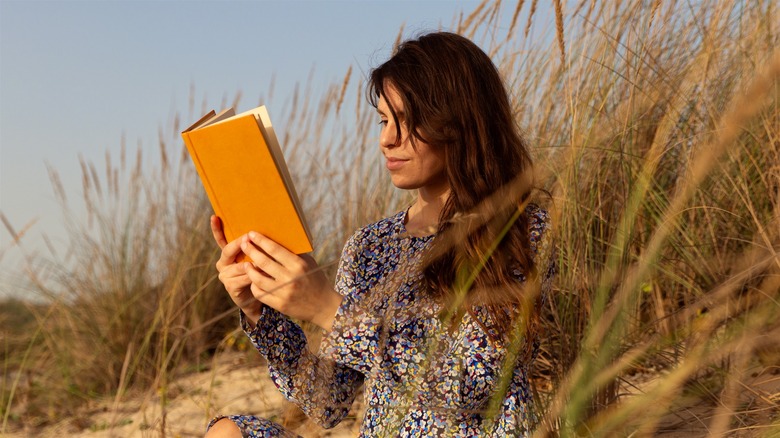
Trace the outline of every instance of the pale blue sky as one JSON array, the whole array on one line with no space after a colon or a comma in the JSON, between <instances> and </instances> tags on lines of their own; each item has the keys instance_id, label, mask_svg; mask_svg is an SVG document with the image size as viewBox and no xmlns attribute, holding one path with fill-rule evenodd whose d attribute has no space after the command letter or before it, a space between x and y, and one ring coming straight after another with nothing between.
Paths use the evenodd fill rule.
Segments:
<instances>
[{"instance_id":1,"label":"pale blue sky","mask_svg":"<svg viewBox=\"0 0 780 438\"><path fill-rule=\"evenodd\" d=\"M33 249L40 244L40 234L45 232L56 242L66 241L45 166L48 162L61 174L67 193L78 199L81 188L78 154L101 165L107 149L117 154L123 133L132 148L140 141L148 150L156 149L158 128L166 125L174 112L186 114L191 84L200 100L205 96L213 107L218 107L223 97L243 93L242 110L255 105L276 72L274 101L285 102L296 83L305 83L314 66L314 84L329 84L342 78L350 64L362 72L386 58L402 24L407 36L420 31L449 28L457 14L471 12L480 2L471 0L385 1L75 1L0 0L0 210L17 230L33 220L38 220L23 241ZM18 250L2 251L11 245L9 234L0 226L0 275L17 266Z\"/></svg>"}]
</instances>

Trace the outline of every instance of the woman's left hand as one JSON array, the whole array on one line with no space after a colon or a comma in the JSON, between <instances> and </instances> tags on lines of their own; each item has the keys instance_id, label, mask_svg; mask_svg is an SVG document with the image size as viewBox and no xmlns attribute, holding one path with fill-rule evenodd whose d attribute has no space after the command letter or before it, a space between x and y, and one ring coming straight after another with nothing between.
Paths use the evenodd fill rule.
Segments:
<instances>
[{"instance_id":1,"label":"woman's left hand","mask_svg":"<svg viewBox=\"0 0 780 438\"><path fill-rule=\"evenodd\" d=\"M256 232L250 232L242 238L241 250L252 259L253 263L245 262L246 272L252 282L251 291L256 299L265 304L290 317L311 322L328 331L331 329L333 320L343 297L334 290L326 276L319 268L315 260L309 254L298 256L270 239Z\"/></svg>"}]
</instances>

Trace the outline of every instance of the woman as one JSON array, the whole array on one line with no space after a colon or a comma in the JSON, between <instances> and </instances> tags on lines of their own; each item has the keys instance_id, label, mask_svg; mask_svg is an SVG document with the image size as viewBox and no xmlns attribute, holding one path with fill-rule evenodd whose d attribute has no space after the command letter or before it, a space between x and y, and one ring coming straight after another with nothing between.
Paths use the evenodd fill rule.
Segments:
<instances>
[{"instance_id":1,"label":"woman","mask_svg":"<svg viewBox=\"0 0 780 438\"><path fill-rule=\"evenodd\" d=\"M381 125L380 144L393 185L406 190L417 190L417 199L408 209L358 230L345 244L334 289L317 269L312 257L295 255L254 231L228 244L215 217L210 224L222 252L217 265L220 279L241 311L241 324L260 353L267 358L271 376L283 394L323 427L332 427L346 415L360 386L364 384L366 409L360 436L525 436L533 423L527 372L533 353L538 305L553 274L547 212L529 203L531 159L514 122L507 93L496 68L487 55L467 38L440 31L402 43L388 61L372 71L367 96L377 110ZM213 419L207 436L287 436L291 433L269 421L251 416L232 416ZM290 318L313 322L326 332L318 354L309 353L303 331ZM240 251L246 253L255 263L235 263Z\"/></svg>"}]
</instances>

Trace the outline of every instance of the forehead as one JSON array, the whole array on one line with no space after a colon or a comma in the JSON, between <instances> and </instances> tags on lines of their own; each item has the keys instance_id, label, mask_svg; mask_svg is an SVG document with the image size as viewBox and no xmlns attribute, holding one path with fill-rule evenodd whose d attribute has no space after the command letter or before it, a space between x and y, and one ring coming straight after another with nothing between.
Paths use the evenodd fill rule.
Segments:
<instances>
[{"instance_id":1,"label":"forehead","mask_svg":"<svg viewBox=\"0 0 780 438\"><path fill-rule=\"evenodd\" d=\"M383 94L380 94L380 97L377 103L377 111L388 114L391 106L394 109L396 113L402 113L404 109L402 99L395 86L390 82L385 82L384 87Z\"/></svg>"}]
</instances>

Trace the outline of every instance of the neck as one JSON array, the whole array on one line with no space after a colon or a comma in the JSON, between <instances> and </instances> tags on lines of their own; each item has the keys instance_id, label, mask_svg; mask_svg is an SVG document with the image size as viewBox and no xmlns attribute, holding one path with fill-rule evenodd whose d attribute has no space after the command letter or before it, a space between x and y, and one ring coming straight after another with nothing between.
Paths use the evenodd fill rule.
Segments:
<instances>
[{"instance_id":1,"label":"neck","mask_svg":"<svg viewBox=\"0 0 780 438\"><path fill-rule=\"evenodd\" d=\"M449 196L450 192L449 188L441 188L437 190L433 190L426 188L422 188L418 190L417 199L415 205L417 205L419 209L433 213L436 218L438 218Z\"/></svg>"},{"instance_id":2,"label":"neck","mask_svg":"<svg viewBox=\"0 0 780 438\"><path fill-rule=\"evenodd\" d=\"M423 236L433 234L436 230L441 212L448 198L450 192L448 188L433 191L425 188L418 189L417 199L408 212L406 228L409 233L416 236Z\"/></svg>"}]
</instances>

